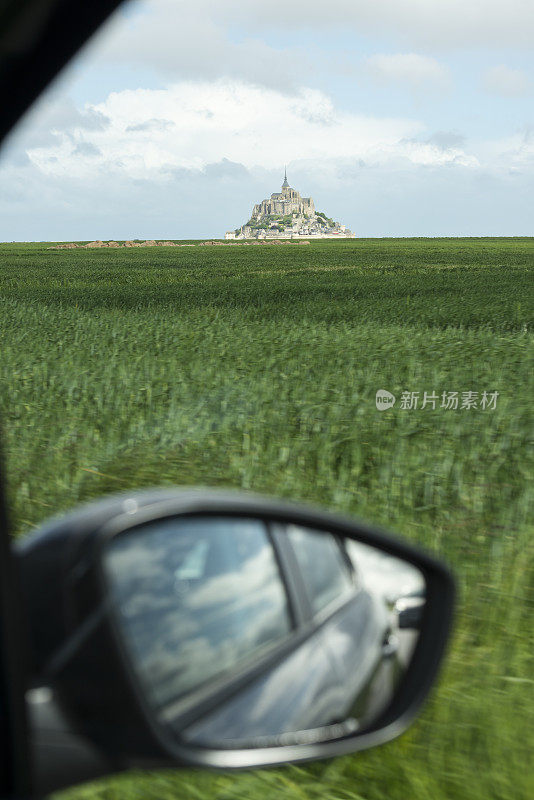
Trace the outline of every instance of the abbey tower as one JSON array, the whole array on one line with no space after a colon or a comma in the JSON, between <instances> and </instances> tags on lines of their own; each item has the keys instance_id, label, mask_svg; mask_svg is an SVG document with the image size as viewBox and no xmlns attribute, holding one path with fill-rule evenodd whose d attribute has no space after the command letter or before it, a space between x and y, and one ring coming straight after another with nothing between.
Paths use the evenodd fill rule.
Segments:
<instances>
[{"instance_id":1,"label":"abbey tower","mask_svg":"<svg viewBox=\"0 0 534 800\"><path fill-rule=\"evenodd\" d=\"M259 204L255 205L252 212L251 219L257 219L267 215L280 215L284 216L294 213L313 215L316 212L312 198L302 198L298 191L290 187L287 178L287 171L285 171L281 192L271 194L270 200L264 200Z\"/></svg>"}]
</instances>

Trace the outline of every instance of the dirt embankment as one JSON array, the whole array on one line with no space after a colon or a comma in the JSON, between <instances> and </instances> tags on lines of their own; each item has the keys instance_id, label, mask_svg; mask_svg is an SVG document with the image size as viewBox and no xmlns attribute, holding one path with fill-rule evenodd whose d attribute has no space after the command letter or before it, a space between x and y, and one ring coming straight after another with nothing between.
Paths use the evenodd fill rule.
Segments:
<instances>
[{"instance_id":1,"label":"dirt embankment","mask_svg":"<svg viewBox=\"0 0 534 800\"><path fill-rule=\"evenodd\" d=\"M171 241L163 241L147 240L143 242L135 241L126 241L122 244L115 241L108 241L96 240L86 244L66 243L51 246L47 249L70 249L115 248L140 247L155 247L159 246L172 247L215 246L225 246L268 244L274 245L289 244L294 244L293 242L276 240L265 241L241 242L208 240L197 244L184 244ZM303 240L295 243L300 244L309 245L311 241Z\"/></svg>"}]
</instances>

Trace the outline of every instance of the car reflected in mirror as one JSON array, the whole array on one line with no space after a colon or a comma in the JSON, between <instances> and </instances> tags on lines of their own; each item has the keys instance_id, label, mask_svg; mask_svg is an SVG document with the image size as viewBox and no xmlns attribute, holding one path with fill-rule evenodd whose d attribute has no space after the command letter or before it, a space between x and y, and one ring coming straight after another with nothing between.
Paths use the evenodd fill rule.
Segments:
<instances>
[{"instance_id":1,"label":"car reflected in mirror","mask_svg":"<svg viewBox=\"0 0 534 800\"><path fill-rule=\"evenodd\" d=\"M400 630L398 603L409 591L417 591L424 603L425 581L420 571L409 563L352 540L296 524L249 518L197 516L169 518L150 523L112 538L105 551L104 566L112 596L117 626L135 671L155 714L181 741L207 747L261 747L314 742L337 738L369 726L392 700L397 687L410 662L418 636L417 629Z\"/></svg>"}]
</instances>

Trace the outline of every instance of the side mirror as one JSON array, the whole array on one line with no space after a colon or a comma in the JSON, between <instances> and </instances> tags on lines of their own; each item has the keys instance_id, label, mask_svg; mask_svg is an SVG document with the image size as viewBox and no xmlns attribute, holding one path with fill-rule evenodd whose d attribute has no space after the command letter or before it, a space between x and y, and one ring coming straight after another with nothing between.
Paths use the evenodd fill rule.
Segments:
<instances>
[{"instance_id":1,"label":"side mirror","mask_svg":"<svg viewBox=\"0 0 534 800\"><path fill-rule=\"evenodd\" d=\"M204 490L175 490L115 497L89 506L47 526L21 543L19 553L31 636L32 682L27 695L33 724L34 754L40 787L48 791L112 770L144 766L257 767L351 753L395 738L410 724L434 681L449 632L454 590L450 572L432 557L367 525L325 512L248 495ZM53 727L62 742L90 748L77 772L71 751L68 779L62 774L48 745Z\"/></svg>"}]
</instances>

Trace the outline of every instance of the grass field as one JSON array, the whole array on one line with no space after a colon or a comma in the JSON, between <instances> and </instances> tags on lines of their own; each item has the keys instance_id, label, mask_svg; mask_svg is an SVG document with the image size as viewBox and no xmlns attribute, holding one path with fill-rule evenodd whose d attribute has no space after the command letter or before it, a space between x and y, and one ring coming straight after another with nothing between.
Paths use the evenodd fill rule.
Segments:
<instances>
[{"instance_id":1,"label":"grass field","mask_svg":"<svg viewBox=\"0 0 534 800\"><path fill-rule=\"evenodd\" d=\"M403 240L320 241L308 247L224 247L50 251L45 244L0 244L1 339L2 343L0 409L9 477L8 496L15 532L21 535L54 513L106 492L160 484L205 484L238 487L302 500L355 514L385 526L447 558L459 580L460 598L452 646L434 695L410 731L393 743L359 755L302 767L243 773L150 772L98 782L60 795L78 800L200 798L257 800L261 798L343 800L526 800L534 795L534 665L534 454L533 239ZM426 409L376 411L376 390L403 392L499 392L496 409Z\"/></svg>"}]
</instances>

